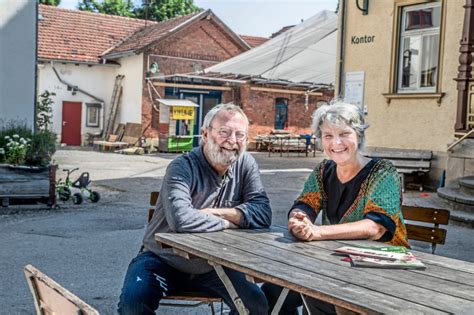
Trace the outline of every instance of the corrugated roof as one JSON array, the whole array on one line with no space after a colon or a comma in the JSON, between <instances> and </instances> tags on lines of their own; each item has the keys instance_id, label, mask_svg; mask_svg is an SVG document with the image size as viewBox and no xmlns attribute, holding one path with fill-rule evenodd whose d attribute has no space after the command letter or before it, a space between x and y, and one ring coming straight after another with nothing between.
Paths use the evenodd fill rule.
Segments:
<instances>
[{"instance_id":1,"label":"corrugated roof","mask_svg":"<svg viewBox=\"0 0 474 315\"><path fill-rule=\"evenodd\" d=\"M205 72L229 73L259 77L271 80L286 80L292 82L308 82L316 84L333 84L335 80L337 33L337 15L329 11L322 11L298 25L273 38L253 49L209 68L205 69Z\"/></svg>"},{"instance_id":2,"label":"corrugated roof","mask_svg":"<svg viewBox=\"0 0 474 315\"><path fill-rule=\"evenodd\" d=\"M38 57L41 59L60 60L93 63L100 63L100 56L107 50L138 30L145 25L145 20L89 12L85 11L73 10L59 8L47 5L39 5L39 14L43 17L39 20L38 27ZM157 23L148 21L148 23L156 24Z\"/></svg>"}]
</instances>

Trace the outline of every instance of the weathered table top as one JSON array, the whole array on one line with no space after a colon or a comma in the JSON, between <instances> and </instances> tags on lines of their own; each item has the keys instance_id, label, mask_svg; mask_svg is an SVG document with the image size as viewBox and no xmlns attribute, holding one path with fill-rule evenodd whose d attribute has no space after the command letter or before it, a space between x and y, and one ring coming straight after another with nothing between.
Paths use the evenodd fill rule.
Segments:
<instances>
[{"instance_id":1,"label":"weathered table top","mask_svg":"<svg viewBox=\"0 0 474 315\"><path fill-rule=\"evenodd\" d=\"M341 256L332 255L334 249L346 245L369 245L374 243L367 241L335 241L301 242L294 239L285 228L275 226L266 230L226 230L221 232L184 234L174 233L157 233L155 237L158 242L172 247L178 250L242 272L252 277L283 286L304 294L327 301L339 306L361 313L417 313L434 314L441 313L472 314L474 310L474 263L462 261L415 251L412 252L427 266L426 270L400 270L350 267L348 262L341 261Z\"/></svg>"}]
</instances>

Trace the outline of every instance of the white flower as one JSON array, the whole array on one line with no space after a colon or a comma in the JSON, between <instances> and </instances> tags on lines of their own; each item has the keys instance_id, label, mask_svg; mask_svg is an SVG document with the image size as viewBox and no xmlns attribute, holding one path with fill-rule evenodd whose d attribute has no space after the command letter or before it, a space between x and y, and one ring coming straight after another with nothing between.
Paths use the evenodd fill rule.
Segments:
<instances>
[{"instance_id":1,"label":"white flower","mask_svg":"<svg viewBox=\"0 0 474 315\"><path fill-rule=\"evenodd\" d=\"M19 135L18 134L14 134L12 137L15 139L18 139L19 137Z\"/></svg>"},{"instance_id":2,"label":"white flower","mask_svg":"<svg viewBox=\"0 0 474 315\"><path fill-rule=\"evenodd\" d=\"M5 152L4 148L0 148L0 154L4 155L5 153Z\"/></svg>"},{"instance_id":3,"label":"white flower","mask_svg":"<svg viewBox=\"0 0 474 315\"><path fill-rule=\"evenodd\" d=\"M9 140L10 138L8 135L4 137L6 140Z\"/></svg>"}]
</instances>

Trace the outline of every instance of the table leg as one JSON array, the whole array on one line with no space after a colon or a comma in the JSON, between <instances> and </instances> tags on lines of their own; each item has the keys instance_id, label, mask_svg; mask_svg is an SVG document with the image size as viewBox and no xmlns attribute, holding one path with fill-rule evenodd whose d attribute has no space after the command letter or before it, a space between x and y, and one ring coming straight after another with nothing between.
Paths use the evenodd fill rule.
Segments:
<instances>
[{"instance_id":1,"label":"table leg","mask_svg":"<svg viewBox=\"0 0 474 315\"><path fill-rule=\"evenodd\" d=\"M301 294L300 295L302 299L303 303L308 315L311 315L309 307L308 307L305 295Z\"/></svg>"},{"instance_id":2,"label":"table leg","mask_svg":"<svg viewBox=\"0 0 474 315\"><path fill-rule=\"evenodd\" d=\"M240 315L248 315L249 313L239 296L229 278L225 272L222 266L211 261L207 261L213 267L226 288L236 307Z\"/></svg>"},{"instance_id":3,"label":"table leg","mask_svg":"<svg viewBox=\"0 0 474 315\"><path fill-rule=\"evenodd\" d=\"M289 289L287 288L283 288L282 292L281 292L279 297L271 313L271 315L278 315L281 308L289 292Z\"/></svg>"}]
</instances>

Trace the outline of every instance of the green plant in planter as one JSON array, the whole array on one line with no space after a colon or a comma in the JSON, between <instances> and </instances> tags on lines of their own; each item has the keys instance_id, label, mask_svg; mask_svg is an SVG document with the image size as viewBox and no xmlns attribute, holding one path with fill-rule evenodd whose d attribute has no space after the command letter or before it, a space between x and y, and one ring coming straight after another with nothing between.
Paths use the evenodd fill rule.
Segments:
<instances>
[{"instance_id":1,"label":"green plant in planter","mask_svg":"<svg viewBox=\"0 0 474 315\"><path fill-rule=\"evenodd\" d=\"M16 134L11 136L5 136L6 143L5 152L5 160L8 164L19 165L24 164L27 152L30 146L29 142L32 141L28 138L23 138Z\"/></svg>"},{"instance_id":2,"label":"green plant in planter","mask_svg":"<svg viewBox=\"0 0 474 315\"><path fill-rule=\"evenodd\" d=\"M47 130L38 130L32 137L26 157L26 164L34 166L47 166L51 161L52 157L56 150L56 142L57 136L54 132Z\"/></svg>"}]
</instances>

